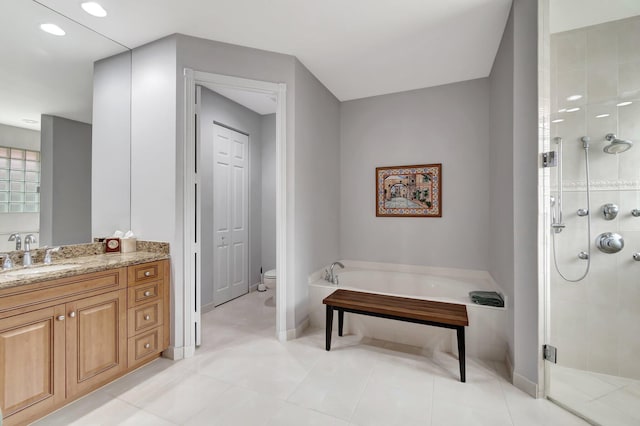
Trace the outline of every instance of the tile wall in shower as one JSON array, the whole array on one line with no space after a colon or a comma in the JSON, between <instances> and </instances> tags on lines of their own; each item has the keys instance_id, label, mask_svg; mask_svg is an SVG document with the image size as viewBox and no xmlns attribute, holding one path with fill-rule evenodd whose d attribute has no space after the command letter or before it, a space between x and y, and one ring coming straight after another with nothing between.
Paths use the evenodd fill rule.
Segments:
<instances>
[{"instance_id":1,"label":"tile wall in shower","mask_svg":"<svg viewBox=\"0 0 640 426\"><path fill-rule=\"evenodd\" d=\"M591 271L586 279L578 283L570 283L562 279L552 265L551 271L551 341L559 350L558 363L570 367L640 379L640 365L637 361L640 350L640 333L634 332L640 322L640 262L634 261L631 254L640 251L640 218L631 216L631 209L640 208L640 47L640 16L551 35L551 149L557 149L552 138L563 138L564 212L565 231L556 235L557 259L562 273L572 279L581 276L587 263L576 256L591 245ZM580 138L584 136L590 136L590 180L592 188L592 238L587 242L587 218L577 216L577 209L586 208L584 152ZM605 254L595 248L595 237L603 232L618 232L625 238L625 248L617 254ZM607 154L602 151L607 133L615 133L618 138L632 140L636 144L631 150L617 155ZM610 222L604 219L600 209L606 203L615 203L621 208L618 217ZM554 195L556 191L555 168L551 173L551 190Z\"/></svg>"}]
</instances>

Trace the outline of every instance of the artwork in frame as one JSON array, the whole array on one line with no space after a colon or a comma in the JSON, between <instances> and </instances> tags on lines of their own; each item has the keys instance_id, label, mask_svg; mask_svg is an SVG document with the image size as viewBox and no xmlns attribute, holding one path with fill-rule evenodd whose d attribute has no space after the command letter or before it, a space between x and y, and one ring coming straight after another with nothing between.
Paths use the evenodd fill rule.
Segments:
<instances>
[{"instance_id":1,"label":"artwork in frame","mask_svg":"<svg viewBox=\"0 0 640 426\"><path fill-rule=\"evenodd\" d=\"M442 217L442 164L426 164L424 165L381 167L376 168L376 216L381 217Z\"/></svg>"}]
</instances>

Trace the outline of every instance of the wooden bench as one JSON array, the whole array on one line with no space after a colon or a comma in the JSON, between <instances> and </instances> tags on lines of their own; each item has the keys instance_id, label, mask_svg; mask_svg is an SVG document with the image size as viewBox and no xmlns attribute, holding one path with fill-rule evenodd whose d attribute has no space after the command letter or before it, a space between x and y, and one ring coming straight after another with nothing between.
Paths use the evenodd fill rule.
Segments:
<instances>
[{"instance_id":1,"label":"wooden bench","mask_svg":"<svg viewBox=\"0 0 640 426\"><path fill-rule=\"evenodd\" d=\"M334 310L338 310L338 318L339 336L343 335L344 312L346 312L433 326L455 329L457 334L461 383L466 381L465 368L465 342L464 327L468 325L466 305L423 300L419 299L383 295L339 289L334 292L322 301L326 306L326 350L330 351Z\"/></svg>"}]
</instances>

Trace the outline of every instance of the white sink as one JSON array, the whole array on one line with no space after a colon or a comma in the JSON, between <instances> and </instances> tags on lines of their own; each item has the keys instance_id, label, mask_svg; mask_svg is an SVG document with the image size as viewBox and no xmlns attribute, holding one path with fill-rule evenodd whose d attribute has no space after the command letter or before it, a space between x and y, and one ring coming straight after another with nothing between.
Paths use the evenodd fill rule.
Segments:
<instances>
[{"instance_id":1,"label":"white sink","mask_svg":"<svg viewBox=\"0 0 640 426\"><path fill-rule=\"evenodd\" d=\"M47 273L72 269L80 267L80 265L74 264L53 264L49 265L40 265L31 267L16 269L5 271L0 273L0 276L3 276L15 278Z\"/></svg>"}]
</instances>

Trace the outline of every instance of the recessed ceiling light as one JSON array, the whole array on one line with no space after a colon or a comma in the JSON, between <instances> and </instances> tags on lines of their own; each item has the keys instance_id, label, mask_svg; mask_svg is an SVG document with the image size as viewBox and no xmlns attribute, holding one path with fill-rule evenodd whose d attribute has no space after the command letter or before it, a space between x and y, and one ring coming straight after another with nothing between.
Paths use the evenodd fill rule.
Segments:
<instances>
[{"instance_id":1,"label":"recessed ceiling light","mask_svg":"<svg viewBox=\"0 0 640 426\"><path fill-rule=\"evenodd\" d=\"M574 107L576 108L571 108L566 110L566 112L575 112L580 110L580 108L578 107Z\"/></svg>"},{"instance_id":2,"label":"recessed ceiling light","mask_svg":"<svg viewBox=\"0 0 640 426\"><path fill-rule=\"evenodd\" d=\"M83 10L91 15L98 17L103 17L107 16L107 13L105 9L99 4L95 2L85 2L81 4L81 6Z\"/></svg>"},{"instance_id":3,"label":"recessed ceiling light","mask_svg":"<svg viewBox=\"0 0 640 426\"><path fill-rule=\"evenodd\" d=\"M559 123L564 121L564 119L554 119L556 120L552 120L551 123Z\"/></svg>"},{"instance_id":4,"label":"recessed ceiling light","mask_svg":"<svg viewBox=\"0 0 640 426\"><path fill-rule=\"evenodd\" d=\"M567 111L567 109L565 108L563 108L557 111L560 113L562 113Z\"/></svg>"},{"instance_id":5,"label":"recessed ceiling light","mask_svg":"<svg viewBox=\"0 0 640 426\"><path fill-rule=\"evenodd\" d=\"M38 122L37 120L27 119L22 119L22 121L28 124L37 124Z\"/></svg>"},{"instance_id":6,"label":"recessed ceiling light","mask_svg":"<svg viewBox=\"0 0 640 426\"><path fill-rule=\"evenodd\" d=\"M599 114L601 115L597 115L596 118L605 118L610 116L610 114Z\"/></svg>"},{"instance_id":7,"label":"recessed ceiling light","mask_svg":"<svg viewBox=\"0 0 640 426\"><path fill-rule=\"evenodd\" d=\"M622 102L617 104L616 106L620 107L627 106L633 103L634 102L627 101L626 102Z\"/></svg>"},{"instance_id":8,"label":"recessed ceiling light","mask_svg":"<svg viewBox=\"0 0 640 426\"><path fill-rule=\"evenodd\" d=\"M574 101L578 100L582 98L582 95L573 95L568 97L567 96L567 101Z\"/></svg>"},{"instance_id":9,"label":"recessed ceiling light","mask_svg":"<svg viewBox=\"0 0 640 426\"><path fill-rule=\"evenodd\" d=\"M48 23L40 25L40 29L50 34L58 36L63 36L66 34L64 30L58 26L54 24Z\"/></svg>"}]
</instances>

